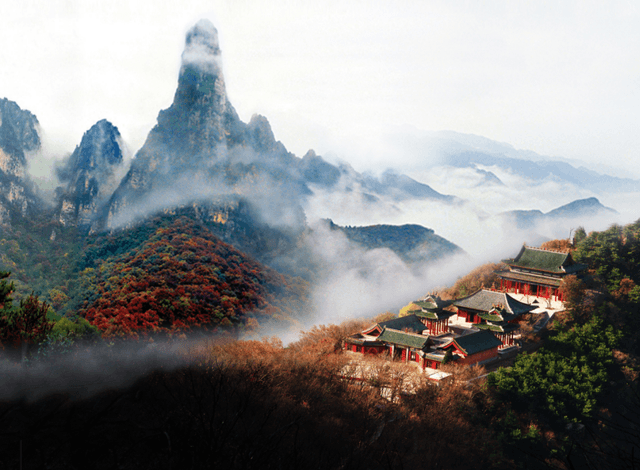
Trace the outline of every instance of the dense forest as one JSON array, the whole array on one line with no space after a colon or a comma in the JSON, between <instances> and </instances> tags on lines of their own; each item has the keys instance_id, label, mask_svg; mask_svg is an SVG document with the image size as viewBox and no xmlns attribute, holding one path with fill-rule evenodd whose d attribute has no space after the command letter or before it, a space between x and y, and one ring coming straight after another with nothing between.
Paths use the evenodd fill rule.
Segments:
<instances>
[{"instance_id":1,"label":"dense forest","mask_svg":"<svg viewBox=\"0 0 640 470\"><path fill-rule=\"evenodd\" d=\"M368 366L377 373L370 379L356 379L347 354L341 353L342 338L390 315L375 319L351 320L340 325L318 325L300 334L300 340L285 346L277 338L239 342L217 330L218 335L178 350L185 364L176 368L153 368L122 389L109 389L90 396L64 390L36 400L17 401L6 398L0 401L2 462L6 468L19 465L19 447L38 450L24 457L25 468L212 468L363 468L380 469L419 468L573 468L628 469L640 467L640 420L638 298L640 239L640 222L589 234L579 229L574 242L552 241L547 247L570 249L575 260L590 265L589 275L580 280L570 275L562 287L568 298L565 311L557 314L546 330L524 336L524 348L510 366L488 374L482 367L447 366L456 378L434 386L405 366L375 357ZM109 321L114 330L101 329L105 337L134 332L146 318L118 319L119 312L148 303L157 329L165 322L215 326L226 318L231 322L250 308L269 310L279 286L286 285L293 293L302 287L281 282L276 273L249 276L251 283L232 276L253 272L251 261L234 254L195 224L174 220L157 220L141 229L138 241L121 240L114 234L85 249L80 273L98 290L89 291L78 308L89 322ZM447 291L452 297L492 284L494 264L470 272ZM39 354L18 366L29 382L36 379L37 361L54 366L63 357L85 357L84 345L54 354ZM201 288L199 276L216 286L226 284L235 295L226 302ZM7 301L9 277L3 276L3 320L26 306ZM209 266L198 266L198 258L225 258L224 278ZM164 286L174 278L183 287L179 296L163 294ZM153 255L161 258L165 253L183 253L153 267L144 263ZM120 343L102 343L101 355L108 361ZM50 308L31 296L30 300L41 313ZM169 345L182 339L168 334ZM219 301L207 312L208 299ZM42 350L53 347L44 340ZM236 315L227 315L230 306Z\"/></svg>"}]
</instances>

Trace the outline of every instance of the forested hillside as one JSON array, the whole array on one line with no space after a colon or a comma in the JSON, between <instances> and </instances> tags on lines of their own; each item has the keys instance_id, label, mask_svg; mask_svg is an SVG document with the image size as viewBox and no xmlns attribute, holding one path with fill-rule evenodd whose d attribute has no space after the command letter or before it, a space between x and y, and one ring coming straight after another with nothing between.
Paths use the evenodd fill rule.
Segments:
<instances>
[{"instance_id":1,"label":"forested hillside","mask_svg":"<svg viewBox=\"0 0 640 470\"><path fill-rule=\"evenodd\" d=\"M188 218L168 215L151 219L131 229L83 238L77 237L75 228L61 228L44 223L35 229L17 225L1 234L0 270L11 271L15 298L19 300L33 291L49 304L51 311L59 316L85 318L105 336L133 337L196 329L255 329L268 322L289 323L304 312L309 285L303 280L282 275L222 242L201 224Z\"/></svg>"},{"instance_id":2,"label":"forested hillside","mask_svg":"<svg viewBox=\"0 0 640 470\"><path fill-rule=\"evenodd\" d=\"M640 383L640 362L638 310L640 303L637 285L640 257L640 221L623 227L615 225L604 231L586 234L583 228L577 229L573 246L561 241L551 242L549 246L569 248L575 260L589 265L589 274L581 280L569 275L562 286L567 298L565 311L557 314L546 333L536 340L543 347L534 353L519 355L512 368L500 370L488 378L489 391L500 401L511 408L522 424L528 421L536 425L535 448L527 452L518 438L514 441L515 449L523 449L539 468L636 468L640 462Z\"/></svg>"},{"instance_id":3,"label":"forested hillside","mask_svg":"<svg viewBox=\"0 0 640 470\"><path fill-rule=\"evenodd\" d=\"M100 329L105 336L116 335L126 336L201 327L212 329L219 327L257 328L260 322L293 320L305 306L307 283L299 279L288 278L262 265L214 237L206 228L186 218L153 220L128 233L100 237L88 246L81 262L79 282L82 292L74 297L78 313Z\"/></svg>"},{"instance_id":4,"label":"forested hillside","mask_svg":"<svg viewBox=\"0 0 640 470\"><path fill-rule=\"evenodd\" d=\"M433 230L417 225L404 225L400 226L382 225L376 225L355 227L351 226L343 227L334 224L331 220L327 220L330 230L342 232L349 240L366 249L373 249L386 248L391 250L395 253L406 263L413 266L423 266L431 262L444 259L454 254L461 254L465 253L460 247L435 234Z\"/></svg>"}]
</instances>

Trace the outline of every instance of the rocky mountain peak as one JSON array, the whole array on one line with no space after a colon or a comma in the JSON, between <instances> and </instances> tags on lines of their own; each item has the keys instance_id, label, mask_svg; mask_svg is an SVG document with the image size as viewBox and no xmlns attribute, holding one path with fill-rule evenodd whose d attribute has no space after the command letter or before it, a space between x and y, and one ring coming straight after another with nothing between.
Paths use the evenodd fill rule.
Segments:
<instances>
[{"instance_id":1,"label":"rocky mountain peak","mask_svg":"<svg viewBox=\"0 0 640 470\"><path fill-rule=\"evenodd\" d=\"M220 57L221 53L219 45L217 30L211 22L203 18L187 32L185 43L185 48L182 55L182 72L189 67L194 67L199 68L210 74L220 74Z\"/></svg>"},{"instance_id":2,"label":"rocky mountain peak","mask_svg":"<svg viewBox=\"0 0 640 470\"><path fill-rule=\"evenodd\" d=\"M247 126L247 137L253 147L256 151L272 151L277 143L270 124L266 117L254 113Z\"/></svg>"},{"instance_id":3,"label":"rocky mountain peak","mask_svg":"<svg viewBox=\"0 0 640 470\"><path fill-rule=\"evenodd\" d=\"M119 182L123 159L120 134L117 128L107 120L101 120L95 124L84 134L80 144L74 151L64 166L58 170L58 175L61 181L67 183L66 188L62 188L58 211L58 218L62 224L86 226L91 224L103 202L109 197Z\"/></svg>"},{"instance_id":4,"label":"rocky mountain peak","mask_svg":"<svg viewBox=\"0 0 640 470\"><path fill-rule=\"evenodd\" d=\"M0 146L5 152L15 156L24 156L24 152L29 151L37 150L41 144L38 129L39 124L36 116L27 110L22 110L16 103L5 98L0 99Z\"/></svg>"},{"instance_id":5,"label":"rocky mountain peak","mask_svg":"<svg viewBox=\"0 0 640 470\"><path fill-rule=\"evenodd\" d=\"M76 147L67 164L65 169L61 170L60 178L64 180L74 176L73 174L82 171L86 171L101 170L107 167L120 164L123 158L121 147L119 142L121 138L119 131L115 126L108 121L103 119L92 126L83 136L80 145ZM64 170L71 172L72 174L65 178Z\"/></svg>"},{"instance_id":6,"label":"rocky mountain peak","mask_svg":"<svg viewBox=\"0 0 640 470\"><path fill-rule=\"evenodd\" d=\"M16 103L5 98L0 99L0 170L6 174L20 178L24 178L26 174L27 163L25 153L26 152L37 150L40 146L40 138L38 132L38 120L32 113L26 110L22 110Z\"/></svg>"},{"instance_id":7,"label":"rocky mountain peak","mask_svg":"<svg viewBox=\"0 0 640 470\"><path fill-rule=\"evenodd\" d=\"M388 176L384 182L359 174L347 165L336 167L313 153L301 159L288 152L282 143L276 140L270 124L264 116L254 115L248 124L241 121L227 97L220 59L220 50L216 28L208 21L203 19L190 29L186 36L177 88L172 105L159 113L157 123L132 162L131 167L110 200L103 222L105 228L111 229L132 224L148 213L201 204L208 207L213 199L231 194L244 198L245 203L252 206L253 214L261 215L260 223L301 228L305 222L301 203L311 194L310 183L332 189L344 174L348 192L354 187L362 190L367 200L377 200L372 194L391 194L398 200L414 196L402 193L405 185L410 184L412 192L420 198L451 199L414 180Z\"/></svg>"},{"instance_id":8,"label":"rocky mountain peak","mask_svg":"<svg viewBox=\"0 0 640 470\"><path fill-rule=\"evenodd\" d=\"M247 142L247 125L242 123L227 98L221 64L217 29L207 20L201 20L187 32L177 87L172 105L159 113L156 126L151 131L144 145L137 154L128 173L112 198L105 225L111 226L121 213L132 210L132 205L148 199L151 191L174 189L178 181L189 180L195 174L204 179L217 172L213 169L227 159L229 147ZM186 192L176 188L178 194L182 195Z\"/></svg>"},{"instance_id":9,"label":"rocky mountain peak","mask_svg":"<svg viewBox=\"0 0 640 470\"><path fill-rule=\"evenodd\" d=\"M221 65L217 31L208 20L201 20L187 32L177 88L172 106L159 114L157 130L172 129L171 145L179 147L180 152L201 153L222 142L228 133L225 128L238 119L235 111L228 101ZM164 137L160 132L160 137Z\"/></svg>"}]
</instances>

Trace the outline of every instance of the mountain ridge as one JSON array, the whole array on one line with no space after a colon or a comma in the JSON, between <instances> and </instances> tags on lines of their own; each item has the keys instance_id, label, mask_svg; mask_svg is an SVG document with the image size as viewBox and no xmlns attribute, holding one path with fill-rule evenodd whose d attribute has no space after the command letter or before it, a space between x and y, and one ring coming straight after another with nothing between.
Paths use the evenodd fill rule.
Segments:
<instances>
[{"instance_id":1,"label":"mountain ridge","mask_svg":"<svg viewBox=\"0 0 640 470\"><path fill-rule=\"evenodd\" d=\"M519 229L533 229L538 223L551 221L562 218L596 217L604 215L618 214L614 209L602 205L598 199L594 197L578 199L545 213L539 210L519 210L502 212L496 215L506 221L511 219Z\"/></svg>"}]
</instances>

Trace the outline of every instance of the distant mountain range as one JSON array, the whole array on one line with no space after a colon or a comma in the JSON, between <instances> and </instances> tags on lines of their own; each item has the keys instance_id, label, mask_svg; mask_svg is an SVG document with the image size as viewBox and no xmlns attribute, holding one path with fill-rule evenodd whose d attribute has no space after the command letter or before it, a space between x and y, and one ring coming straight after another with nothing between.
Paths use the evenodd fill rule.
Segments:
<instances>
[{"instance_id":1,"label":"distant mountain range","mask_svg":"<svg viewBox=\"0 0 640 470\"><path fill-rule=\"evenodd\" d=\"M548 212L544 213L538 210L520 210L503 212L497 215L504 221L512 224L516 227L524 230L535 229L539 224L547 222L556 222L560 219L568 219L580 221L580 219L585 219L594 217L609 216L617 214L616 210L606 207L600 203L597 198L592 197L587 199L577 200Z\"/></svg>"},{"instance_id":2,"label":"distant mountain range","mask_svg":"<svg viewBox=\"0 0 640 470\"><path fill-rule=\"evenodd\" d=\"M598 173L583 167L577 168L567 163L560 161L534 161L493 155L480 152L464 152L451 155L445 159L446 164L459 168L471 168L481 171L481 167L496 167L534 182L539 182L549 179L567 182L580 187L586 187L595 192L620 192L637 191L640 187L640 181L629 178L621 178ZM495 177L494 181L499 179L491 173Z\"/></svg>"},{"instance_id":3,"label":"distant mountain range","mask_svg":"<svg viewBox=\"0 0 640 470\"><path fill-rule=\"evenodd\" d=\"M446 166L471 169L485 176L484 181L487 185L501 184L500 179L490 171L492 167L523 178L533 183L551 179L590 189L595 192L617 192L638 191L640 187L640 180L627 177L613 176L608 173L622 173L622 170L611 168L604 164L598 165L600 171L594 171L581 164L557 158L544 156L528 150L520 150L507 143L499 142L480 136L449 131L427 132L404 128L386 138L392 141L392 145L400 149L410 161L419 162L426 159L429 166ZM410 166L416 170L422 169L417 162Z\"/></svg>"}]
</instances>

